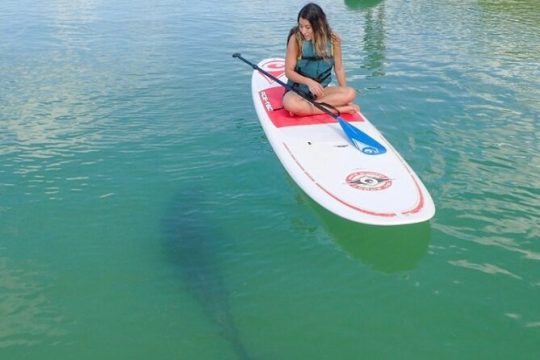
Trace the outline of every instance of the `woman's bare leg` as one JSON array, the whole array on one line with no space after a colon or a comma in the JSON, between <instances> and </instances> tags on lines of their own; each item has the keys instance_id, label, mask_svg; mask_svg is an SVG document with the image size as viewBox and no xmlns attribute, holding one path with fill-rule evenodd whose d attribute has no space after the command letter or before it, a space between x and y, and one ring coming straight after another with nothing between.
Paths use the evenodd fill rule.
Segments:
<instances>
[{"instance_id":1,"label":"woman's bare leg","mask_svg":"<svg viewBox=\"0 0 540 360\"><path fill-rule=\"evenodd\" d=\"M349 87L337 87L331 86L324 89L324 95L316 100L320 102L324 102L336 107L348 105L352 103L356 97L356 93L354 89Z\"/></svg>"},{"instance_id":2,"label":"woman's bare leg","mask_svg":"<svg viewBox=\"0 0 540 360\"><path fill-rule=\"evenodd\" d=\"M360 110L359 106L353 103L356 94L354 89L347 87L327 87L323 96L315 100L316 101L322 103L326 103L334 107L341 113L355 113ZM283 98L283 104L284 108L293 114L301 116L320 114L325 113L311 103L292 91L288 91Z\"/></svg>"}]
</instances>

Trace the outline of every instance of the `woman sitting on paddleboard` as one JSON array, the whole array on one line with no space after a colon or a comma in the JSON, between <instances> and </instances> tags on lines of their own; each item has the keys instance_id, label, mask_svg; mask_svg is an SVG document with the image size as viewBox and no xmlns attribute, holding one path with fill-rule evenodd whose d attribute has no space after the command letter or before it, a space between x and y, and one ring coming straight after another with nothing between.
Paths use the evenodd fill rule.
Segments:
<instances>
[{"instance_id":1,"label":"woman sitting on paddleboard","mask_svg":"<svg viewBox=\"0 0 540 360\"><path fill-rule=\"evenodd\" d=\"M354 89L346 86L346 77L342 61L341 42L338 34L332 31L327 21L326 16L321 7L313 3L309 3L300 10L297 20L299 24L292 28L289 34L285 62L285 74L288 79L288 85L320 103L330 105L328 110L335 110L341 113L352 113L359 111L359 107L353 103L356 93ZM286 91L282 101L285 109L294 114L303 116L323 113L322 111L293 91ZM336 75L338 86L328 86L331 80L331 73L333 69Z\"/></svg>"}]
</instances>

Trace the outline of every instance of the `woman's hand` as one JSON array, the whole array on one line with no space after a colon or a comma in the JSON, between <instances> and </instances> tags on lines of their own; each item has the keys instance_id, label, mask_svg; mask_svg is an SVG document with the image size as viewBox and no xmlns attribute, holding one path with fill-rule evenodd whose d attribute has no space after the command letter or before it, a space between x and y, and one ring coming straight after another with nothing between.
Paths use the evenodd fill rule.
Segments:
<instances>
[{"instance_id":1,"label":"woman's hand","mask_svg":"<svg viewBox=\"0 0 540 360\"><path fill-rule=\"evenodd\" d=\"M324 89L322 85L316 81L311 79L310 79L308 83L306 84L308 87L310 91L316 98L321 97L324 95Z\"/></svg>"}]
</instances>

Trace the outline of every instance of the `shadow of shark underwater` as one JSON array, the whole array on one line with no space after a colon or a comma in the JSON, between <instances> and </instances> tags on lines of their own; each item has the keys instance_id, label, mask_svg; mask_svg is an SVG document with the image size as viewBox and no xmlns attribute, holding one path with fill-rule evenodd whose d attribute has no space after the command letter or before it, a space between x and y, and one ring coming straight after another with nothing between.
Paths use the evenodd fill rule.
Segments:
<instances>
[{"instance_id":1,"label":"shadow of shark underwater","mask_svg":"<svg viewBox=\"0 0 540 360\"><path fill-rule=\"evenodd\" d=\"M201 307L208 319L219 327L223 338L229 343L239 359L246 360L253 359L247 352L240 338L229 303L229 295L219 264L219 242L224 240L216 235L220 233L208 218L207 210L215 206L205 200L203 192L199 190L189 190L177 194L172 200L162 221L162 227L164 246L167 256L177 267L186 289L191 293Z\"/></svg>"}]
</instances>

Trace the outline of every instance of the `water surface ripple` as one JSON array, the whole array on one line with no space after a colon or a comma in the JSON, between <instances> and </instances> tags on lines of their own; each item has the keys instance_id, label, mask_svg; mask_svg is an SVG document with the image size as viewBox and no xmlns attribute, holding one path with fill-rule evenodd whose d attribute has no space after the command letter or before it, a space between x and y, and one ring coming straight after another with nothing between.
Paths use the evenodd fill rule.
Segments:
<instances>
[{"instance_id":1,"label":"water surface ripple","mask_svg":"<svg viewBox=\"0 0 540 360\"><path fill-rule=\"evenodd\" d=\"M422 178L436 202L437 216L427 224L389 228L352 224L329 214L300 191L281 166L259 126L250 96L250 68L230 56L236 51L253 61L284 55L286 35L295 22L300 3L277 0L272 3L246 0L189 2L185 0L132 1L6 0L0 6L0 292L0 359L124 358L185 359L354 359L358 358L451 359L461 358L534 359L540 355L540 157L539 125L540 101L540 3L536 0L371 0L321 1L333 27L343 38L343 53L349 84L355 88L363 111Z\"/></svg>"}]
</instances>

